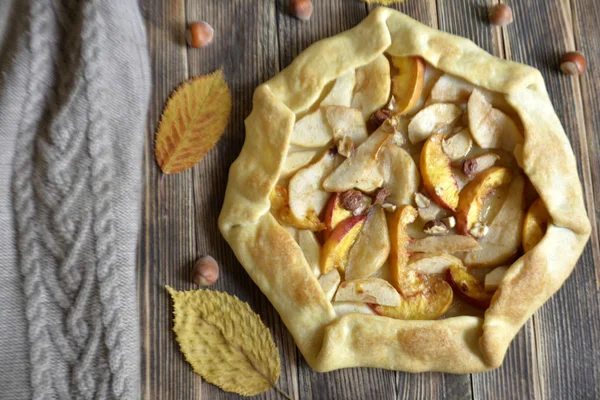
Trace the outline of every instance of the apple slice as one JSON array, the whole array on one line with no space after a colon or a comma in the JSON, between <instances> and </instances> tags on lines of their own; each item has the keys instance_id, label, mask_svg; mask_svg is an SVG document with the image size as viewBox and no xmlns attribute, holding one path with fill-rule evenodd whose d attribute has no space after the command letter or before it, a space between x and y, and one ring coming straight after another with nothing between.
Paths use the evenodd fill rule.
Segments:
<instances>
[{"instance_id":1,"label":"apple slice","mask_svg":"<svg viewBox=\"0 0 600 400\"><path fill-rule=\"evenodd\" d=\"M373 315L375 313L369 305L365 303L359 302L332 302L333 308L338 318L345 315L357 313L362 314L369 314Z\"/></svg>"},{"instance_id":2,"label":"apple slice","mask_svg":"<svg viewBox=\"0 0 600 400\"><path fill-rule=\"evenodd\" d=\"M376 111L383 107L387 103L390 93L390 65L386 56L382 54L369 63L361 67L356 70L356 83L354 89L354 93L351 104L352 107L360 110L365 121Z\"/></svg>"},{"instance_id":3,"label":"apple slice","mask_svg":"<svg viewBox=\"0 0 600 400\"><path fill-rule=\"evenodd\" d=\"M499 155L492 153L488 153L469 159L464 160L462 167L462 171L468 180L472 179L480 173L486 170L491 167L500 159Z\"/></svg>"},{"instance_id":4,"label":"apple slice","mask_svg":"<svg viewBox=\"0 0 600 400\"><path fill-rule=\"evenodd\" d=\"M320 103L321 107L325 106L336 105L348 107L351 105L351 101L356 81L355 72L356 71L352 70L337 78L331 90L324 99Z\"/></svg>"},{"instance_id":5,"label":"apple slice","mask_svg":"<svg viewBox=\"0 0 600 400\"><path fill-rule=\"evenodd\" d=\"M314 148L323 147L329 144L333 138L333 133L331 128L326 121L324 112L321 108L303 117L296 122L290 139L290 143L296 146Z\"/></svg>"},{"instance_id":6,"label":"apple slice","mask_svg":"<svg viewBox=\"0 0 600 400\"><path fill-rule=\"evenodd\" d=\"M488 267L506 264L517 252L521 243L521 239L524 214L524 197L525 181L521 175L514 177L508 189L508 195L489 227L489 233L479 240L482 250L469 252L464 258L464 262L467 266L476 267Z\"/></svg>"},{"instance_id":7,"label":"apple slice","mask_svg":"<svg viewBox=\"0 0 600 400\"><path fill-rule=\"evenodd\" d=\"M375 207L368 217L364 227L356 242L350 251L345 276L346 279L356 279L368 277L381 267L386 261L390 252L390 242L385 213L381 207Z\"/></svg>"},{"instance_id":8,"label":"apple slice","mask_svg":"<svg viewBox=\"0 0 600 400\"><path fill-rule=\"evenodd\" d=\"M301 229L305 229L313 231L319 231L325 229L325 224L320 221L316 214L310 213L302 220L295 217L291 212L289 204L289 198L288 191L286 188L276 185L270 194L270 201L271 205L270 210L272 214L279 223L284 226L290 226Z\"/></svg>"},{"instance_id":9,"label":"apple slice","mask_svg":"<svg viewBox=\"0 0 600 400\"><path fill-rule=\"evenodd\" d=\"M468 110L469 127L472 137L479 146L485 149L492 148L500 148L512 152L517 144L523 144L523 138L517 126L511 118L501 111L493 107L479 90L475 89L469 98L467 110Z\"/></svg>"},{"instance_id":10,"label":"apple slice","mask_svg":"<svg viewBox=\"0 0 600 400\"><path fill-rule=\"evenodd\" d=\"M389 192L386 202L399 206L403 204L410 204L414 193L418 191L420 180L419 172L416 164L411 156L403 149L390 142L388 142L384 150L378 166L378 170L383 173L384 179L383 185Z\"/></svg>"},{"instance_id":11,"label":"apple slice","mask_svg":"<svg viewBox=\"0 0 600 400\"><path fill-rule=\"evenodd\" d=\"M434 237L429 237L418 239L414 239L407 247L407 251L411 252L434 253L448 253L469 252L469 251L481 249L480 244L473 238L469 236L457 235L451 234L446 236Z\"/></svg>"},{"instance_id":12,"label":"apple slice","mask_svg":"<svg viewBox=\"0 0 600 400\"><path fill-rule=\"evenodd\" d=\"M341 221L352 216L352 212L342 207L341 200L341 193L337 192L331 195L326 206L324 210L322 219L326 225L326 229L323 233L324 235L323 239L326 241L333 230Z\"/></svg>"},{"instance_id":13,"label":"apple slice","mask_svg":"<svg viewBox=\"0 0 600 400\"><path fill-rule=\"evenodd\" d=\"M320 264L322 273L325 274L333 269L337 269L342 272L345 271L348 260L349 253L352 246L358 237L368 216L362 215L350 217L340 222L331 233L322 248Z\"/></svg>"},{"instance_id":14,"label":"apple slice","mask_svg":"<svg viewBox=\"0 0 600 400\"><path fill-rule=\"evenodd\" d=\"M334 269L324 275L322 275L317 279L328 301L332 301L333 298L341 282L341 277L339 273L336 269Z\"/></svg>"},{"instance_id":15,"label":"apple slice","mask_svg":"<svg viewBox=\"0 0 600 400\"><path fill-rule=\"evenodd\" d=\"M289 186L289 203L292 214L297 218L301 220L306 219L309 214L320 215L327 202L330 194L322 189L322 182L339 164L341 159L332 149L328 149L312 164L300 170L290 179Z\"/></svg>"},{"instance_id":16,"label":"apple slice","mask_svg":"<svg viewBox=\"0 0 600 400\"><path fill-rule=\"evenodd\" d=\"M459 195L457 182L451 168L451 160L444 152L442 146L442 141L444 137L442 134L435 134L427 139L421 152L420 159L420 167L423 180L423 184L430 198L443 207L453 211L456 209L459 201Z\"/></svg>"},{"instance_id":17,"label":"apple slice","mask_svg":"<svg viewBox=\"0 0 600 400\"><path fill-rule=\"evenodd\" d=\"M378 305L371 305L373 311L379 315L405 320L433 320L439 318L444 315L451 305L453 300L453 292L451 287L445 281L437 279L433 279L426 290L417 293L409 297L401 297L400 305L395 307Z\"/></svg>"},{"instance_id":18,"label":"apple slice","mask_svg":"<svg viewBox=\"0 0 600 400\"><path fill-rule=\"evenodd\" d=\"M443 139L442 146L444 151L452 161L455 161L465 157L470 150L473 142L468 129L464 128L454 135L447 139Z\"/></svg>"},{"instance_id":19,"label":"apple slice","mask_svg":"<svg viewBox=\"0 0 600 400\"><path fill-rule=\"evenodd\" d=\"M287 178L294 174L300 169L308 165L317 155L320 152L316 150L308 150L306 151L301 151L289 152L286 157L283 164L282 170L280 174L280 178Z\"/></svg>"},{"instance_id":20,"label":"apple slice","mask_svg":"<svg viewBox=\"0 0 600 400\"><path fill-rule=\"evenodd\" d=\"M543 237L546 231L548 223L550 220L550 216L541 198L538 198L533 202L525 216L523 225L522 238L523 236L522 244L524 252L527 252L537 245Z\"/></svg>"},{"instance_id":21,"label":"apple slice","mask_svg":"<svg viewBox=\"0 0 600 400\"><path fill-rule=\"evenodd\" d=\"M326 119L332 128L333 133L333 137L336 142L345 136L350 137L355 145L357 146L363 143L367 139L368 135L365 119L364 120L360 111L356 109L342 106L329 106L324 108Z\"/></svg>"},{"instance_id":22,"label":"apple slice","mask_svg":"<svg viewBox=\"0 0 600 400\"><path fill-rule=\"evenodd\" d=\"M392 57L392 63L398 70L398 74L392 78L392 93L395 98L395 103L394 112L397 114L405 114L410 112L418 102L423 88L424 79L424 75L426 68L426 62L420 57L411 56L407 57Z\"/></svg>"},{"instance_id":23,"label":"apple slice","mask_svg":"<svg viewBox=\"0 0 600 400\"><path fill-rule=\"evenodd\" d=\"M454 289L469 303L483 309L487 308L490 304L492 296L489 292L486 292L484 286L480 281L467 271L463 264L454 265L449 268L447 274L447 278Z\"/></svg>"},{"instance_id":24,"label":"apple slice","mask_svg":"<svg viewBox=\"0 0 600 400\"><path fill-rule=\"evenodd\" d=\"M420 253L410 257L408 268L423 274L440 274L444 272L453 265L462 265L462 261L456 257L446 253L428 254Z\"/></svg>"},{"instance_id":25,"label":"apple slice","mask_svg":"<svg viewBox=\"0 0 600 400\"><path fill-rule=\"evenodd\" d=\"M412 119L408 126L408 136L411 143L415 144L420 142L437 133L447 133L453 125L462 115L460 108L453 104L445 103L437 103L426 107L417 113Z\"/></svg>"},{"instance_id":26,"label":"apple slice","mask_svg":"<svg viewBox=\"0 0 600 400\"><path fill-rule=\"evenodd\" d=\"M501 266L503 267L498 267L493 270L489 273L485 275L484 283L484 287L485 291L490 292L496 291L502 279L506 273L509 267Z\"/></svg>"},{"instance_id":27,"label":"apple slice","mask_svg":"<svg viewBox=\"0 0 600 400\"><path fill-rule=\"evenodd\" d=\"M511 181L512 175L509 169L502 167L490 167L479 175L472 181L467 184L460 193L460 199L456 216L457 224L456 226L457 232L463 235L468 235L475 223L479 221L484 200L491 195L493 191Z\"/></svg>"},{"instance_id":28,"label":"apple slice","mask_svg":"<svg viewBox=\"0 0 600 400\"><path fill-rule=\"evenodd\" d=\"M407 226L415 221L418 214L416 209L408 204L400 207L393 213L388 215L388 228L391 244L389 261L390 263L390 275L392 284L400 291L402 290L402 282L408 261L409 257L406 247L410 239L406 231Z\"/></svg>"},{"instance_id":29,"label":"apple slice","mask_svg":"<svg viewBox=\"0 0 600 400\"><path fill-rule=\"evenodd\" d=\"M378 175L369 177L377 163L384 148L386 142L390 140L391 135L381 128L371 134L364 143L357 148L355 154L343 161L341 165L334 170L323 182L323 188L330 192L342 192L354 188L356 188L364 192L371 192L382 185L384 177Z\"/></svg>"},{"instance_id":30,"label":"apple slice","mask_svg":"<svg viewBox=\"0 0 600 400\"><path fill-rule=\"evenodd\" d=\"M318 278L321 274L320 265L321 247L314 233L308 230L300 230L298 233L298 243L304 255L306 260L314 274Z\"/></svg>"},{"instance_id":31,"label":"apple slice","mask_svg":"<svg viewBox=\"0 0 600 400\"><path fill-rule=\"evenodd\" d=\"M375 278L367 278L345 281L340 285L335 295L335 301L347 301L360 302L392 306L396 306L400 304L400 295L392 285L383 279Z\"/></svg>"}]
</instances>

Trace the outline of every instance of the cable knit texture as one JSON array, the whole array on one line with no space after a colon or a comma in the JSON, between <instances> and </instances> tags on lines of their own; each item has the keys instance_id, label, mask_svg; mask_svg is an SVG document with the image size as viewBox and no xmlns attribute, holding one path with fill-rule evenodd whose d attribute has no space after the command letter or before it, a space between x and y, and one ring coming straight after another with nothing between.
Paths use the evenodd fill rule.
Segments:
<instances>
[{"instance_id":1,"label":"cable knit texture","mask_svg":"<svg viewBox=\"0 0 600 400\"><path fill-rule=\"evenodd\" d=\"M149 92L149 70L144 25L135 0L104 1L84 0L9 0L0 2L0 14L8 17L0 22L0 193L0 282L4 288L0 295L0 399L134 399L139 397L139 339L135 271L140 212L144 128Z\"/></svg>"}]
</instances>

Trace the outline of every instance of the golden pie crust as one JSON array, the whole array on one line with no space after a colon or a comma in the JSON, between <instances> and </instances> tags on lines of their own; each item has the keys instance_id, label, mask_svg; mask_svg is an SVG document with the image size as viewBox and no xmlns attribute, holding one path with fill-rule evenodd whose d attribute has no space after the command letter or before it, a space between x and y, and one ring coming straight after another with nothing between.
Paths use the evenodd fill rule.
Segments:
<instances>
[{"instance_id":1,"label":"golden pie crust","mask_svg":"<svg viewBox=\"0 0 600 400\"><path fill-rule=\"evenodd\" d=\"M220 230L251 277L277 310L309 365L322 372L349 367L375 367L413 372L430 371L469 373L489 370L500 366L511 341L525 322L562 284L571 272L590 235L590 226L584 204L575 158L566 135L550 101L540 72L531 67L493 57L469 40L430 28L399 12L386 8L378 8L356 27L333 37L319 41L304 51L282 72L256 89L253 99L253 110L246 121L246 140L238 159L232 164L223 207L219 220ZM293 237L271 216L269 194L276 184L289 147L296 114L306 112L318 99L326 85L348 71L366 65L385 52L392 56L421 56L434 67L488 90L503 94L522 122L524 135L523 155L520 165L546 205L552 220L541 242L511 265L483 317L465 316L426 321L399 320L376 315L350 314L338 318Z\"/></svg>"}]
</instances>

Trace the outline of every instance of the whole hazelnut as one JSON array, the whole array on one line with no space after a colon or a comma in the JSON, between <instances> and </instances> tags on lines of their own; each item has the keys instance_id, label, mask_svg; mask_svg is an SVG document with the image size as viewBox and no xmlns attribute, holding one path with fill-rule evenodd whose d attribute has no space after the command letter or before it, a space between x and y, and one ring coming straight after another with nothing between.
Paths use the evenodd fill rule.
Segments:
<instances>
[{"instance_id":1,"label":"whole hazelnut","mask_svg":"<svg viewBox=\"0 0 600 400\"><path fill-rule=\"evenodd\" d=\"M560 68L563 73L570 75L581 75L585 70L587 62L583 53L576 51L572 51L574 52L569 52L563 55L561 59Z\"/></svg>"},{"instance_id":2,"label":"whole hazelnut","mask_svg":"<svg viewBox=\"0 0 600 400\"><path fill-rule=\"evenodd\" d=\"M195 265L192 274L192 278L195 283L201 286L209 286L214 284L217 280L219 276L219 267L217 261L213 257L209 256L203 256L198 259Z\"/></svg>"},{"instance_id":3,"label":"whole hazelnut","mask_svg":"<svg viewBox=\"0 0 600 400\"><path fill-rule=\"evenodd\" d=\"M387 108L383 108L373 113L368 121L367 125L370 131L374 131L378 129L386 120L392 116L392 112Z\"/></svg>"},{"instance_id":4,"label":"whole hazelnut","mask_svg":"<svg viewBox=\"0 0 600 400\"><path fill-rule=\"evenodd\" d=\"M385 188L386 187L381 187L376 190L374 194L375 198L374 204L383 204L388 197L389 197L390 193L389 189Z\"/></svg>"},{"instance_id":5,"label":"whole hazelnut","mask_svg":"<svg viewBox=\"0 0 600 400\"><path fill-rule=\"evenodd\" d=\"M206 46L212 42L214 33L214 29L207 23L203 21L198 22L194 22L189 24L186 33L186 38L187 42L191 47L196 48L200 48Z\"/></svg>"},{"instance_id":6,"label":"whole hazelnut","mask_svg":"<svg viewBox=\"0 0 600 400\"><path fill-rule=\"evenodd\" d=\"M312 0L290 0L290 11L292 15L304 21L308 21L312 15L313 9Z\"/></svg>"},{"instance_id":7,"label":"whole hazelnut","mask_svg":"<svg viewBox=\"0 0 600 400\"><path fill-rule=\"evenodd\" d=\"M340 198L341 204L343 208L349 211L354 211L359 208L362 202L362 198L363 196L361 192L357 190L352 189L346 191L342 193Z\"/></svg>"},{"instance_id":8,"label":"whole hazelnut","mask_svg":"<svg viewBox=\"0 0 600 400\"><path fill-rule=\"evenodd\" d=\"M513 16L511 8L505 4L498 4L490 8L489 15L489 20L491 24L495 25L504 26L509 24L513 22Z\"/></svg>"}]
</instances>

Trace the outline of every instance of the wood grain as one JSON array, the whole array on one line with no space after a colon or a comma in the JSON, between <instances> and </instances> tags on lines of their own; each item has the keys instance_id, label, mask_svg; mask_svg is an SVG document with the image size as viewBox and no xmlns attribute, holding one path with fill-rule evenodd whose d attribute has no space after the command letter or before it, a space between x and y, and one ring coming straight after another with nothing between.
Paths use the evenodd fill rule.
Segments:
<instances>
[{"instance_id":1,"label":"wood grain","mask_svg":"<svg viewBox=\"0 0 600 400\"><path fill-rule=\"evenodd\" d=\"M301 22L288 14L288 0L168 0L140 0L146 22L153 73L154 92L151 99L145 151L145 192L138 267L142 344L142 397L146 399L234 399L240 396L224 392L203 381L184 360L172 333L172 306L163 285L169 284L179 289L191 289L191 270L197 255L210 254L221 263L221 277L214 289L229 292L248 302L270 328L282 358L282 372L278 385L295 399L489 399L600 398L600 350L600 248L596 220L600 211L600 200L593 188L600 188L600 145L597 133L600 129L600 68L593 67L600 64L600 10L589 0L508 1L515 13L515 23L505 28L490 27L486 16L488 7L498 0L408 0L393 7L428 25L469 38L492 54L535 66L542 71L558 115L568 134L578 160L594 234L572 277L517 335L502 367L492 372L470 376L434 373L412 374L375 369L357 368L323 374L313 371L303 359L277 313L243 269L217 230L217 217L222 204L229 166L239 153L244 140L244 120L252 109L252 94L256 86L286 67L300 52L316 41L356 26L374 7L357 0L313 0L314 12L310 22ZM232 93L233 107L230 123L218 145L194 169L168 177L161 174L153 157L154 133L164 105L171 91L186 78L214 71L222 67ZM203 19L215 27L215 42L204 49L189 49L184 42L185 23ZM588 55L588 72L579 78L570 78L557 73L560 53L577 48ZM274 390L257 397L265 399L281 399Z\"/></svg>"}]
</instances>

